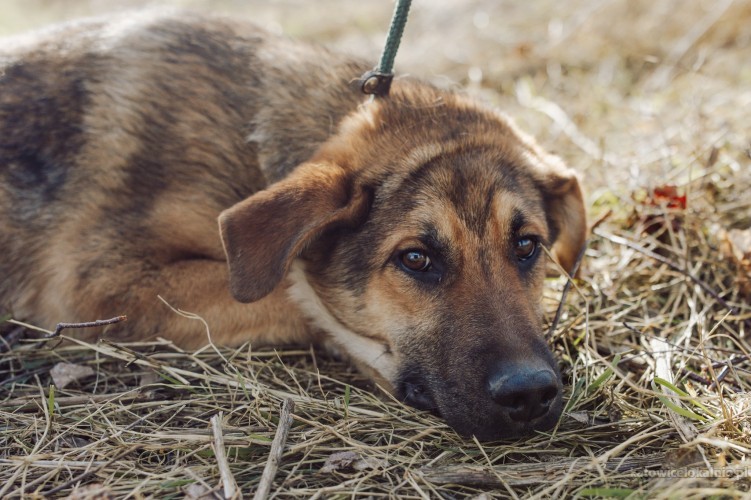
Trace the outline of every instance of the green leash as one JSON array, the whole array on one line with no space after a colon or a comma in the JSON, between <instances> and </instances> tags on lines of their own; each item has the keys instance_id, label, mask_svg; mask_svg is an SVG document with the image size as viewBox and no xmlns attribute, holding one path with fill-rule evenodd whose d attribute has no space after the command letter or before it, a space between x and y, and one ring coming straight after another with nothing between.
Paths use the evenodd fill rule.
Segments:
<instances>
[{"instance_id":1,"label":"green leash","mask_svg":"<svg viewBox=\"0 0 751 500\"><path fill-rule=\"evenodd\" d=\"M393 78L393 66L396 55L407 20L408 15L411 4L411 0L397 0L385 46L378 65L376 69L366 72L360 79L360 87L363 93L379 97L384 97L388 95Z\"/></svg>"}]
</instances>

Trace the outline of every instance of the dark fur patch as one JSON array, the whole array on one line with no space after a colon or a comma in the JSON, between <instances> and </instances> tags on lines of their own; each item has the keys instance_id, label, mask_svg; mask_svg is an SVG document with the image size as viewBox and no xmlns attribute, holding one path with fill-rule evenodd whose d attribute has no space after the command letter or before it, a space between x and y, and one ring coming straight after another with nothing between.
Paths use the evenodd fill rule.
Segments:
<instances>
[{"instance_id":1,"label":"dark fur patch","mask_svg":"<svg viewBox=\"0 0 751 500\"><path fill-rule=\"evenodd\" d=\"M6 191L14 208L8 215L18 223L33 224L37 221L44 205L56 199L65 183L70 168L84 141L82 135L82 119L89 99L83 81L77 72L66 66L52 66L44 62L29 61L12 64L0 71L0 174L9 187Z\"/></svg>"}]
</instances>

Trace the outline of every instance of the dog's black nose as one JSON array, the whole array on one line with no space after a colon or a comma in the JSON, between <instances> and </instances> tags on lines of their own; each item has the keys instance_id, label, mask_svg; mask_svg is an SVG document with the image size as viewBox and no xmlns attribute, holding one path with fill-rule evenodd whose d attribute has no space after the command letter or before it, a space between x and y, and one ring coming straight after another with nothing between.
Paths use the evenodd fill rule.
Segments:
<instances>
[{"instance_id":1,"label":"dog's black nose","mask_svg":"<svg viewBox=\"0 0 751 500\"><path fill-rule=\"evenodd\" d=\"M553 370L522 367L512 368L508 367L492 374L488 380L488 389L492 398L503 410L511 420L519 422L529 422L547 414L558 395L559 389L558 380Z\"/></svg>"}]
</instances>

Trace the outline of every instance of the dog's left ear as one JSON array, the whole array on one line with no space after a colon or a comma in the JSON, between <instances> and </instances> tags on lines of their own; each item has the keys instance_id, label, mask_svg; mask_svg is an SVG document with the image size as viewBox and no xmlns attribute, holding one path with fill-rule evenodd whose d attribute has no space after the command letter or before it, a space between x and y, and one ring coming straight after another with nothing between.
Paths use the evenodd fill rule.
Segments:
<instances>
[{"instance_id":1,"label":"dog's left ear","mask_svg":"<svg viewBox=\"0 0 751 500\"><path fill-rule=\"evenodd\" d=\"M552 253L558 262L568 273L572 273L575 262L585 243L587 234L586 212L582 193L576 173L564 165L556 158L539 172L538 180L543 196L547 218L551 233Z\"/></svg>"},{"instance_id":2,"label":"dog's left ear","mask_svg":"<svg viewBox=\"0 0 751 500\"><path fill-rule=\"evenodd\" d=\"M231 294L240 302L253 302L271 293L287 273L291 262L327 230L355 225L365 217L370 204L370 191L355 185L350 174L337 165L326 163L308 163L300 166L288 177L226 210L220 214L219 221L221 235L229 266Z\"/></svg>"}]
</instances>

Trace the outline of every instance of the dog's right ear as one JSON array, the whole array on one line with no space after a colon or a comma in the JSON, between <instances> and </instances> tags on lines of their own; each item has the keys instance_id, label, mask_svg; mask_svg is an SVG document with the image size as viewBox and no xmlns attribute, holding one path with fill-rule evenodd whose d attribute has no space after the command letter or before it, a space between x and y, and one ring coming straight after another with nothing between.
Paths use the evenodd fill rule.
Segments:
<instances>
[{"instance_id":1,"label":"dog's right ear","mask_svg":"<svg viewBox=\"0 0 751 500\"><path fill-rule=\"evenodd\" d=\"M567 273L574 273L574 267L578 256L585 244L587 233L586 212L583 195L576 174L561 163L553 163L554 167L545 173L540 182L553 244L551 250L556 259Z\"/></svg>"},{"instance_id":2,"label":"dog's right ear","mask_svg":"<svg viewBox=\"0 0 751 500\"><path fill-rule=\"evenodd\" d=\"M253 302L269 294L286 275L292 261L324 232L337 227L354 226L365 217L370 205L369 191L355 185L350 174L337 165L326 163L308 163L298 167L290 176L224 211L219 216L220 231L229 266L231 294L240 302Z\"/></svg>"},{"instance_id":3,"label":"dog's right ear","mask_svg":"<svg viewBox=\"0 0 751 500\"><path fill-rule=\"evenodd\" d=\"M586 212L583 195L576 172L565 165L559 158L537 150L535 156L531 156L533 166L532 170L534 178L541 192L550 231L551 253L567 273L574 273L574 269L577 258L584 247L587 236Z\"/></svg>"}]
</instances>

